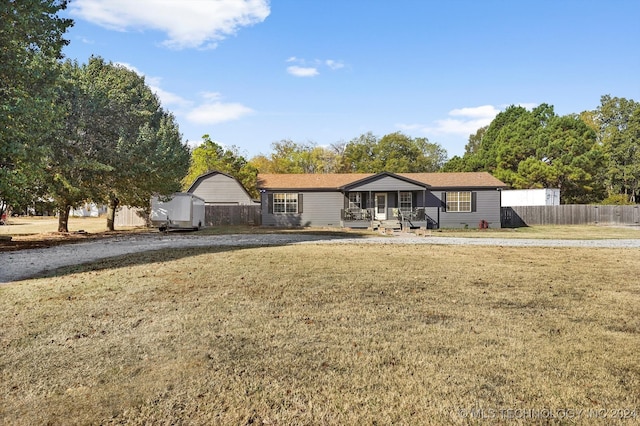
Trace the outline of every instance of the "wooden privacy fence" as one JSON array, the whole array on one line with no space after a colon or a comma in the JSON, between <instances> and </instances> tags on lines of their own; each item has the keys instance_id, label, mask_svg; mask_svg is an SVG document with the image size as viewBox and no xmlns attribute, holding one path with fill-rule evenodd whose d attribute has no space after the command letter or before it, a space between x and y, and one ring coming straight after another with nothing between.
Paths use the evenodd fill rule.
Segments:
<instances>
[{"instance_id":1,"label":"wooden privacy fence","mask_svg":"<svg viewBox=\"0 0 640 426\"><path fill-rule=\"evenodd\" d=\"M237 225L248 225L257 226L261 225L261 209L260 205L205 205L205 222L206 226Z\"/></svg>"},{"instance_id":2,"label":"wooden privacy fence","mask_svg":"<svg viewBox=\"0 0 640 426\"><path fill-rule=\"evenodd\" d=\"M622 206L612 205L558 205L554 206L526 206L502 207L502 227L514 227L532 225L572 225L597 224L640 225L640 209L638 205L626 205Z\"/></svg>"},{"instance_id":3,"label":"wooden privacy fence","mask_svg":"<svg viewBox=\"0 0 640 426\"><path fill-rule=\"evenodd\" d=\"M130 207L128 206L121 206L116 212L115 216L114 225L116 227L143 227L148 226L149 221L148 214L144 209Z\"/></svg>"}]
</instances>

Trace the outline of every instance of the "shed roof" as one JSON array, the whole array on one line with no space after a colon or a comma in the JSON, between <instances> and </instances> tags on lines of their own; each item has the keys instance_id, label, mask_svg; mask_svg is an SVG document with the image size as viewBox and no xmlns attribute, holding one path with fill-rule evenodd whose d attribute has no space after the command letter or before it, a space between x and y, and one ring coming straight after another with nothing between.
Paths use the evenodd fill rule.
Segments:
<instances>
[{"instance_id":1,"label":"shed roof","mask_svg":"<svg viewBox=\"0 0 640 426\"><path fill-rule=\"evenodd\" d=\"M186 192L191 193L195 192L195 191L202 182L208 178L215 175L221 175L226 177L236 182L249 199L252 200L253 198L249 193L242 183L237 179L231 175L217 170L213 170L198 176Z\"/></svg>"},{"instance_id":2,"label":"shed roof","mask_svg":"<svg viewBox=\"0 0 640 426\"><path fill-rule=\"evenodd\" d=\"M226 173L224 173L220 171L214 170L212 170L197 177L191 185L187 190L186 192L192 193L202 182L204 180L212 176L217 175L222 175L227 177L233 180L237 180L234 177Z\"/></svg>"},{"instance_id":3,"label":"shed roof","mask_svg":"<svg viewBox=\"0 0 640 426\"><path fill-rule=\"evenodd\" d=\"M376 175L372 173L354 173L350 174L258 174L258 188L272 190L276 189L283 190L336 190ZM462 172L458 173L399 173L395 175L425 184L433 188L504 188L505 184L487 172Z\"/></svg>"}]
</instances>

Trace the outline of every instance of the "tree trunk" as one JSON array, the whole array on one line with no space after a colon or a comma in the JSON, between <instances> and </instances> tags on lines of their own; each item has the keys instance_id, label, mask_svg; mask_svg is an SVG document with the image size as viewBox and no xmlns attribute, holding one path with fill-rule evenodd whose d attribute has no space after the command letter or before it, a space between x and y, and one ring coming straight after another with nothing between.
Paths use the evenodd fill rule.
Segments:
<instances>
[{"instance_id":1,"label":"tree trunk","mask_svg":"<svg viewBox=\"0 0 640 426\"><path fill-rule=\"evenodd\" d=\"M115 231L115 215L117 208L119 204L119 199L116 197L111 197L107 209L107 231Z\"/></svg>"},{"instance_id":2,"label":"tree trunk","mask_svg":"<svg viewBox=\"0 0 640 426\"><path fill-rule=\"evenodd\" d=\"M65 206L59 209L59 213L58 232L64 233L69 232L68 227L69 215L71 207L72 206L66 205Z\"/></svg>"}]
</instances>

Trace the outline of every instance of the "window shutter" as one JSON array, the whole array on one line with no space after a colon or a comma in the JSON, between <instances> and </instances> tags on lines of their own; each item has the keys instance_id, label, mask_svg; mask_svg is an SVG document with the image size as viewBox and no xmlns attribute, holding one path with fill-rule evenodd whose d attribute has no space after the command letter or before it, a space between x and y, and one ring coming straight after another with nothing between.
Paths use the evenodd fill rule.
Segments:
<instances>
[{"instance_id":1,"label":"window shutter","mask_svg":"<svg viewBox=\"0 0 640 426\"><path fill-rule=\"evenodd\" d=\"M298 195L298 213L303 213L303 195L304 194L300 193Z\"/></svg>"},{"instance_id":2,"label":"window shutter","mask_svg":"<svg viewBox=\"0 0 640 426\"><path fill-rule=\"evenodd\" d=\"M471 195L471 212L476 212L476 206L477 192L472 192Z\"/></svg>"},{"instance_id":3,"label":"window shutter","mask_svg":"<svg viewBox=\"0 0 640 426\"><path fill-rule=\"evenodd\" d=\"M271 214L273 214L273 195L272 193L268 193L267 196L268 213Z\"/></svg>"},{"instance_id":4,"label":"window shutter","mask_svg":"<svg viewBox=\"0 0 640 426\"><path fill-rule=\"evenodd\" d=\"M446 212L446 192L442 192L441 195L441 210L442 212Z\"/></svg>"}]
</instances>

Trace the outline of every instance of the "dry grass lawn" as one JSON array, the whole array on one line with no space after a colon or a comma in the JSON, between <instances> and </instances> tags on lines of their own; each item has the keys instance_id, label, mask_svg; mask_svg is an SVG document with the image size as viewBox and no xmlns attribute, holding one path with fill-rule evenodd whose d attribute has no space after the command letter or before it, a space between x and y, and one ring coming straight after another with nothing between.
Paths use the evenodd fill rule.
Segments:
<instances>
[{"instance_id":1,"label":"dry grass lawn","mask_svg":"<svg viewBox=\"0 0 640 426\"><path fill-rule=\"evenodd\" d=\"M636 239L640 238L640 226L621 226L599 225L545 225L541 226L536 226L516 228L488 229L484 230L476 229L451 229L437 230L432 232L432 236L463 237L492 238L524 238L547 239L574 239L587 240L610 239Z\"/></svg>"},{"instance_id":2,"label":"dry grass lawn","mask_svg":"<svg viewBox=\"0 0 640 426\"><path fill-rule=\"evenodd\" d=\"M197 249L148 253L64 270L50 277L0 286L0 310L4 319L0 332L0 423L13 424L455 424L534 422L540 423L633 424L640 421L640 299L638 250L385 245L299 245L275 247Z\"/></svg>"},{"instance_id":3,"label":"dry grass lawn","mask_svg":"<svg viewBox=\"0 0 640 426\"><path fill-rule=\"evenodd\" d=\"M57 231L58 221L58 217L47 217L36 216L32 217L13 217L8 219L8 224L0 227L0 235L6 235L23 236L27 235L52 233ZM107 231L105 218L79 217L71 217L68 226L70 232L76 232L82 230L91 233L103 232Z\"/></svg>"},{"instance_id":4,"label":"dry grass lawn","mask_svg":"<svg viewBox=\"0 0 640 426\"><path fill-rule=\"evenodd\" d=\"M0 226L0 251L19 250L34 248L41 248L70 243L81 242L88 240L106 238L117 235L145 232L158 232L149 228L131 227L120 227L114 232L107 231L106 218L78 217L71 217L68 226L69 233L57 233L58 219L54 217L37 217L13 217L9 219L7 225Z\"/></svg>"}]
</instances>

